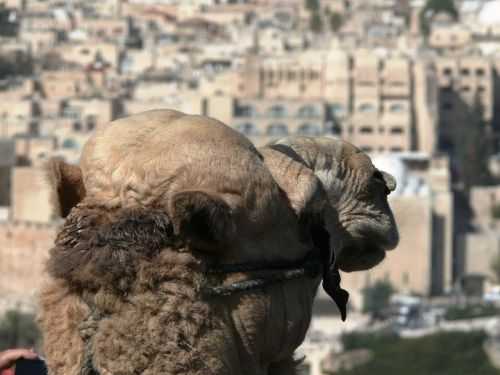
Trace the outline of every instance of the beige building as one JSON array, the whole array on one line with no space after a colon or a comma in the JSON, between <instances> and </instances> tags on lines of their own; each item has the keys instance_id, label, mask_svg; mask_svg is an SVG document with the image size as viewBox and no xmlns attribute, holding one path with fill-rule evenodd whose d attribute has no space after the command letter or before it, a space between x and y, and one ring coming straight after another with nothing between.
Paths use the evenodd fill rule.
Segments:
<instances>
[{"instance_id":1,"label":"beige building","mask_svg":"<svg viewBox=\"0 0 500 375\"><path fill-rule=\"evenodd\" d=\"M495 101L494 91L495 87L494 71L492 62L489 57L469 55L469 56L437 58L435 62L440 93L440 116L439 137L440 149L447 150L453 147L455 137L458 131L468 124L476 124L480 112L483 120L488 125L493 118Z\"/></svg>"},{"instance_id":2,"label":"beige building","mask_svg":"<svg viewBox=\"0 0 500 375\"><path fill-rule=\"evenodd\" d=\"M0 296L2 296L0 310L9 308L18 308L18 303L25 303L31 305L44 279L45 271L45 264L48 257L49 249L52 247L56 232L56 225L52 224L20 223L4 222L0 224L0 241L2 245L0 248Z\"/></svg>"},{"instance_id":3,"label":"beige building","mask_svg":"<svg viewBox=\"0 0 500 375\"><path fill-rule=\"evenodd\" d=\"M11 201L12 205L11 220L16 221L38 223L48 223L54 220L51 202L50 190L48 184L45 170L40 167L15 167L12 173L12 180Z\"/></svg>"},{"instance_id":4,"label":"beige building","mask_svg":"<svg viewBox=\"0 0 500 375\"><path fill-rule=\"evenodd\" d=\"M42 72L39 79L43 92L44 98L55 99L60 99L60 100L74 97L82 94L87 91L88 84L86 78L86 73L81 69L79 70L68 70L46 71Z\"/></svg>"},{"instance_id":5,"label":"beige building","mask_svg":"<svg viewBox=\"0 0 500 375\"><path fill-rule=\"evenodd\" d=\"M99 56L114 69L117 68L119 60L119 45L112 43L101 42L95 41L88 41L88 42L64 44L53 49L62 56L63 56L65 61L77 64L83 67L91 65L96 59Z\"/></svg>"},{"instance_id":6,"label":"beige building","mask_svg":"<svg viewBox=\"0 0 500 375\"><path fill-rule=\"evenodd\" d=\"M488 187L474 187L470 193L471 222L472 226L471 231L462 235L459 240L460 245L459 250L458 265L461 276L476 275L482 276L494 284L500 281L496 279L491 266L494 259L500 256L500 186L490 186Z\"/></svg>"},{"instance_id":7,"label":"beige building","mask_svg":"<svg viewBox=\"0 0 500 375\"><path fill-rule=\"evenodd\" d=\"M464 23L454 23L454 24L441 27L433 27L428 39L428 43L430 47L435 49L446 55L452 55L464 50L463 49L471 45L473 35L470 29Z\"/></svg>"},{"instance_id":8,"label":"beige building","mask_svg":"<svg viewBox=\"0 0 500 375\"><path fill-rule=\"evenodd\" d=\"M438 114L433 101L437 96L437 88L433 63L420 59L415 60L401 56L390 56L381 57L369 50L360 50L350 53L334 49L328 52L316 51L259 60L255 57L247 59L242 74L243 79L240 96L246 98L258 98L286 100L319 100L327 102L335 124L343 138L357 145L366 152L387 152L422 151L432 155L435 150L436 144L435 136L438 120Z\"/></svg>"}]
</instances>

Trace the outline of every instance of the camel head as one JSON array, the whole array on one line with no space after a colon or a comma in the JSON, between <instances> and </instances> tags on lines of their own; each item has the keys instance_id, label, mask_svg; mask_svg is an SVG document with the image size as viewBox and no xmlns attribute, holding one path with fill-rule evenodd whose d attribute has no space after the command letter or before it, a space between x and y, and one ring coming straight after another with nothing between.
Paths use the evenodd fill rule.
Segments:
<instances>
[{"instance_id":1,"label":"camel head","mask_svg":"<svg viewBox=\"0 0 500 375\"><path fill-rule=\"evenodd\" d=\"M216 120L164 110L148 112L116 121L97 131L84 147L79 166L69 166L59 159L50 164L50 177L59 214L66 218L47 263L51 281L41 294L41 325L45 338L45 350L51 373L72 375L93 367L102 374L268 374L293 368L293 352L303 339L310 321L312 304L320 276L310 270L298 278L268 282L274 271L265 270L269 264L296 264L311 255L319 246L313 235L321 223L327 200L320 182L311 170L292 160L288 164L295 172L293 181L273 176L264 162L264 157L245 137Z\"/></svg>"},{"instance_id":2,"label":"camel head","mask_svg":"<svg viewBox=\"0 0 500 375\"><path fill-rule=\"evenodd\" d=\"M336 254L336 263L342 271L354 271L370 269L384 259L385 251L393 249L397 246L399 239L397 226L387 200L388 195L396 188L396 181L391 175L374 167L369 157L351 144L339 139L324 137L317 138L303 137L290 137L278 141L274 144L264 148L261 152L269 149L282 154L281 158L297 161L315 173L326 191L331 208L325 219L330 235L331 245Z\"/></svg>"}]
</instances>

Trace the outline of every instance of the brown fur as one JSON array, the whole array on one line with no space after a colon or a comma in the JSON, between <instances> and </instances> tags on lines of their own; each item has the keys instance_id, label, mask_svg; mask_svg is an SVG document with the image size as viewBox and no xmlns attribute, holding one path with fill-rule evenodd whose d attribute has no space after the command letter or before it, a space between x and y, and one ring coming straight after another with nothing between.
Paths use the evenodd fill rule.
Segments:
<instances>
[{"instance_id":1,"label":"brown fur","mask_svg":"<svg viewBox=\"0 0 500 375\"><path fill-rule=\"evenodd\" d=\"M87 306L76 294L71 292L65 282L52 280L42 288L42 292L39 298L40 309L41 313L38 318L39 324L42 332L50 332L50 334L44 336L44 351L47 363L52 375L78 374L81 366L83 355L84 345L79 333L79 326L90 312Z\"/></svg>"},{"instance_id":2,"label":"brown fur","mask_svg":"<svg viewBox=\"0 0 500 375\"><path fill-rule=\"evenodd\" d=\"M117 211L113 214L98 207L87 207L80 203L71 213L57 237L55 246L51 251L48 267L49 274L56 279L64 279L73 288L80 290L84 288L94 291L103 288L109 288L118 293L128 293L135 279L138 265L142 259L152 259L165 247L175 245L172 225L164 212L152 209L146 211L138 209L128 209Z\"/></svg>"},{"instance_id":3,"label":"brown fur","mask_svg":"<svg viewBox=\"0 0 500 375\"><path fill-rule=\"evenodd\" d=\"M310 321L313 301L319 278L295 280L274 284L263 289L219 298L202 296L201 286L216 286L253 278L253 273L239 273L226 276L205 274L204 270L211 263L235 263L303 259L314 245L307 229L311 218L322 205L321 186L307 168L296 169L298 183L277 183L263 162L263 157L246 138L216 120L169 111L152 111L114 122L98 131L85 146L81 161L82 178L86 193L69 215L56 241L48 266L53 283L42 293L41 318L49 367L51 374L78 375L84 350L82 337L89 338L92 361L102 374L276 375L294 371L293 352L303 340ZM76 343L65 348L65 341Z\"/></svg>"}]
</instances>

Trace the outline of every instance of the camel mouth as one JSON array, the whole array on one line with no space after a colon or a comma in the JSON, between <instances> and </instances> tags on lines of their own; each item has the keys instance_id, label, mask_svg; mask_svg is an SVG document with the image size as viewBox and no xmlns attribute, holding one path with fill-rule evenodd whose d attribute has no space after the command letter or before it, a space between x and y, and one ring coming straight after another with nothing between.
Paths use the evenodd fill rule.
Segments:
<instances>
[{"instance_id":1,"label":"camel mouth","mask_svg":"<svg viewBox=\"0 0 500 375\"><path fill-rule=\"evenodd\" d=\"M382 247L372 243L368 244L358 244L352 243L342 248L336 261L337 264L340 270L347 272L364 271L372 268L384 260L386 255L386 250Z\"/></svg>"}]
</instances>

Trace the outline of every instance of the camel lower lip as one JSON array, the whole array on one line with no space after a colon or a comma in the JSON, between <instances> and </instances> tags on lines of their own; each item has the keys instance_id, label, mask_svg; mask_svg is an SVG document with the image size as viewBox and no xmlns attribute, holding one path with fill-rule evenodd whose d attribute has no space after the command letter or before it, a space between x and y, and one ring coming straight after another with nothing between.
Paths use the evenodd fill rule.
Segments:
<instances>
[{"instance_id":1,"label":"camel lower lip","mask_svg":"<svg viewBox=\"0 0 500 375\"><path fill-rule=\"evenodd\" d=\"M338 258L338 265L341 270L347 272L362 271L367 270L375 266L381 262L385 257L385 250L381 248L377 247L366 247L362 249L351 248L347 248L343 249Z\"/></svg>"}]
</instances>

